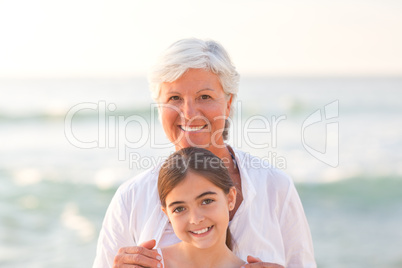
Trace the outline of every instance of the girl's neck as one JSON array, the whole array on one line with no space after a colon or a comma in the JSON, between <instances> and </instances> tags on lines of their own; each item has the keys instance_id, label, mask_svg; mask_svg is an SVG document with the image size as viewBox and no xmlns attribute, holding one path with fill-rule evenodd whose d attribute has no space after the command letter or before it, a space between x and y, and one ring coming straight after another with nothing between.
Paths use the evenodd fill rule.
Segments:
<instances>
[{"instance_id":1,"label":"girl's neck","mask_svg":"<svg viewBox=\"0 0 402 268\"><path fill-rule=\"evenodd\" d=\"M192 267L196 268L215 267L240 267L240 265L244 263L225 245L219 246L203 249L197 248L185 242L181 242L168 248L168 254L166 254L167 260L165 260L165 264L170 264L172 265L167 267Z\"/></svg>"}]
</instances>

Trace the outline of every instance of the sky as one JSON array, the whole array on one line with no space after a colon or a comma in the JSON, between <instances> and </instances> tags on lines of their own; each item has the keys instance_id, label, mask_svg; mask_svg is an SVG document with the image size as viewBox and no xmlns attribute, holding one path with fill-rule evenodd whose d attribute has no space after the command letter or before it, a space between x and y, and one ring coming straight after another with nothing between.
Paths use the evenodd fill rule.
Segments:
<instances>
[{"instance_id":1,"label":"sky","mask_svg":"<svg viewBox=\"0 0 402 268\"><path fill-rule=\"evenodd\" d=\"M165 48L178 39L190 37L215 39L227 49L239 71L243 75L295 76L402 76L402 1L396 0L298 0L271 1L267 0L230 0L210 1L174 0L170 1L156 0L143 1L131 0L71 0L67 1L47 0L0 0L0 78L51 77L125 77L145 75L156 58Z\"/></svg>"}]
</instances>

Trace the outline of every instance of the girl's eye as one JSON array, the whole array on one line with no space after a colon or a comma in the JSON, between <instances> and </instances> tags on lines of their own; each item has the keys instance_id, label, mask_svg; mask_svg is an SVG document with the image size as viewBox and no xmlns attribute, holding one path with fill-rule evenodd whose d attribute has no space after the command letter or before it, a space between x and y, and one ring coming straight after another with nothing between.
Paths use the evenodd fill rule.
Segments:
<instances>
[{"instance_id":1,"label":"girl's eye","mask_svg":"<svg viewBox=\"0 0 402 268\"><path fill-rule=\"evenodd\" d=\"M209 204L215 201L211 199L206 199L204 200L203 200L202 204L204 205Z\"/></svg>"},{"instance_id":2,"label":"girl's eye","mask_svg":"<svg viewBox=\"0 0 402 268\"><path fill-rule=\"evenodd\" d=\"M173 212L174 213L179 213L185 210L184 207L178 207L174 209Z\"/></svg>"}]
</instances>

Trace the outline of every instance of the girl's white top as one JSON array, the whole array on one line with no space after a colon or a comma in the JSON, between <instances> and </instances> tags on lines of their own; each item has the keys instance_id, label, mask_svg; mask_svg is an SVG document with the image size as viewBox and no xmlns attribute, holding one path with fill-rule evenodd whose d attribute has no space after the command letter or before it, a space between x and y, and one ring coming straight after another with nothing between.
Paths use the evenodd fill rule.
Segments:
<instances>
[{"instance_id":1,"label":"girl's white top","mask_svg":"<svg viewBox=\"0 0 402 268\"><path fill-rule=\"evenodd\" d=\"M300 199L291 178L265 161L238 150L234 150L242 182L243 201L229 225L230 230L235 243L233 251L240 258L246 261L249 254L264 261L279 264L288 268L297 267L316 267L311 236L309 228ZM93 267L98 268L102 267L107 268L112 267L114 258L120 247L135 246L152 239L156 240L156 247L162 248L181 241L176 237L166 215L162 212L157 189L157 183L160 166L142 173L120 186L112 200L106 214L98 241L97 254Z\"/></svg>"}]
</instances>

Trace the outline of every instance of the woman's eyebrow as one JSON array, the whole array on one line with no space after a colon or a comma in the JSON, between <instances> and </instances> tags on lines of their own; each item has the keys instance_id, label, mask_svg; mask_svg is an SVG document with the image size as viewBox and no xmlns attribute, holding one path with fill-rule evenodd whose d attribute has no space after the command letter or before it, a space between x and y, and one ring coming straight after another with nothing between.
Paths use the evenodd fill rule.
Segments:
<instances>
[{"instance_id":1,"label":"woman's eyebrow","mask_svg":"<svg viewBox=\"0 0 402 268\"><path fill-rule=\"evenodd\" d=\"M165 93L170 95L171 94L181 95L180 94L182 93L180 91L172 90L167 92Z\"/></svg>"},{"instance_id":2,"label":"woman's eyebrow","mask_svg":"<svg viewBox=\"0 0 402 268\"><path fill-rule=\"evenodd\" d=\"M167 94L179 94L180 96L181 92L178 90L174 89L167 91ZM208 88L204 88L199 90L195 93L199 93L203 91L215 91L214 89Z\"/></svg>"},{"instance_id":3,"label":"woman's eyebrow","mask_svg":"<svg viewBox=\"0 0 402 268\"><path fill-rule=\"evenodd\" d=\"M215 91L213 89L209 88L203 88L205 89L201 89L196 92L197 93L199 93L203 91Z\"/></svg>"}]
</instances>

